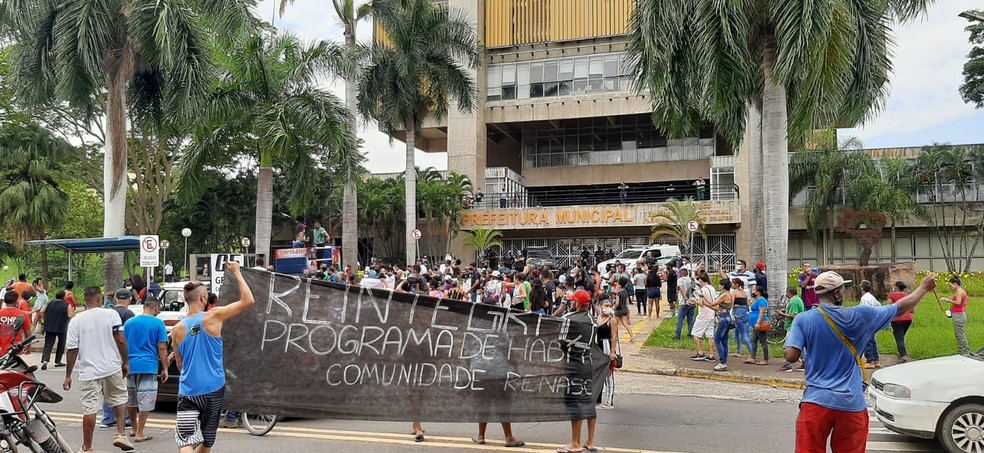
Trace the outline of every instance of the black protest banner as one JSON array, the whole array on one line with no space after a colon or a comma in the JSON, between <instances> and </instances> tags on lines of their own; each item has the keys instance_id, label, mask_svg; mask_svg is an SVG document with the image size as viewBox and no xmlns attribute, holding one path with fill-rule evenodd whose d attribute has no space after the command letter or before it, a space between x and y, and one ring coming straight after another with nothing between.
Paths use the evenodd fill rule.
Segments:
<instances>
[{"instance_id":1,"label":"black protest banner","mask_svg":"<svg viewBox=\"0 0 984 453\"><path fill-rule=\"evenodd\" d=\"M257 301L253 309L225 324L226 407L248 412L289 416L373 420L459 422L527 422L594 418L596 400L611 362L595 343L595 328L586 312L560 318L524 313L487 305L363 287L351 287L247 269L242 272ZM222 293L223 304L239 298L235 280L228 275Z\"/></svg>"}]
</instances>

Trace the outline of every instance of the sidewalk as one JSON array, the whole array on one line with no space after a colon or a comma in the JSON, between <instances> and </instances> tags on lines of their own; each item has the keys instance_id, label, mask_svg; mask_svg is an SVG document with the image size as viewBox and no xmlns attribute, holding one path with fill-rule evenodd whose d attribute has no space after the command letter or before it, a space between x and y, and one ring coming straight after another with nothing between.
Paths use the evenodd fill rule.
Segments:
<instances>
[{"instance_id":1,"label":"sidewalk","mask_svg":"<svg viewBox=\"0 0 984 453\"><path fill-rule=\"evenodd\" d=\"M715 373L712 369L718 362L695 362L689 359L694 354L693 350L683 350L656 348L647 348L643 346L649 335L665 321L676 322L676 318L664 318L669 312L668 304L661 302L661 318L649 318L637 315L634 307L632 307L632 331L636 338L636 343L630 343L628 333L620 330L620 342L624 365L621 371L628 372L698 378L732 382L756 384L790 388L805 388L805 377L803 372L781 373L777 371L782 361L777 359L770 360L768 367L741 363L748 355L738 358L730 358L728 371Z\"/></svg>"},{"instance_id":2,"label":"sidewalk","mask_svg":"<svg viewBox=\"0 0 984 453\"><path fill-rule=\"evenodd\" d=\"M783 373L777 370L783 363L782 359L771 358L767 366L742 363L748 357L747 352L740 358L729 356L728 371L717 372L712 369L719 362L696 362L689 359L695 352L696 348L683 350L660 348L648 348L643 346L649 335L665 321L676 322L676 318L664 318L669 312L669 306L663 301L661 309L662 318L650 319L636 314L635 307L631 307L632 331L636 338L636 343L630 343L628 333L620 330L620 342L624 365L621 371L626 372L653 374L709 379L719 381L765 385L779 387L805 389L805 373L797 371ZM889 355L881 355L881 365L885 367L897 364L899 357ZM873 370L869 369L865 371L868 378Z\"/></svg>"}]
</instances>

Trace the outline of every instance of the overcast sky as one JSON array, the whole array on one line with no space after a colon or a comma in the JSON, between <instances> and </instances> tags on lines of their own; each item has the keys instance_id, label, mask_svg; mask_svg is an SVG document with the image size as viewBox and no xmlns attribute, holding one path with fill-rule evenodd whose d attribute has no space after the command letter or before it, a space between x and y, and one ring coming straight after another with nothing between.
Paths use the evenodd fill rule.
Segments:
<instances>
[{"instance_id":1,"label":"overcast sky","mask_svg":"<svg viewBox=\"0 0 984 453\"><path fill-rule=\"evenodd\" d=\"M958 89L962 81L961 71L970 47L965 27L968 21L957 16L962 11L981 7L979 1L965 0L937 1L924 19L908 25L896 27L897 42L890 98L884 110L861 128L841 130L840 137L857 136L869 148L921 146L936 142L957 144L984 143L984 112L962 102ZM279 27L288 29L306 39L323 39L342 40L342 30L335 20L331 3L326 0L296 0L283 16L277 15L273 21ZM403 142L390 142L387 136L371 126L362 125L359 130L368 158L367 167L373 172L395 172L403 170ZM425 153L417 151L417 166L447 169L446 153ZM272 20L276 2L264 0L258 10L263 19ZM372 35L370 23L361 23L358 31L361 41ZM330 86L340 98L344 97L341 83Z\"/></svg>"}]
</instances>

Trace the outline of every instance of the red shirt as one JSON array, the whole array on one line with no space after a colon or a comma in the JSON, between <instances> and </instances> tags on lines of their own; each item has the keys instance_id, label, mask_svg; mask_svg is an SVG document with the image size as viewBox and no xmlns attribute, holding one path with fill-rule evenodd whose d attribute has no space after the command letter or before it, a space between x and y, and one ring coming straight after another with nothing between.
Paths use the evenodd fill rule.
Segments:
<instances>
[{"instance_id":1,"label":"red shirt","mask_svg":"<svg viewBox=\"0 0 984 453\"><path fill-rule=\"evenodd\" d=\"M890 304L894 304L908 295L908 294L900 292L893 292L888 295L889 301L890 299ZM892 320L892 322L900 322L913 321L913 312L911 311L903 315L897 317Z\"/></svg>"},{"instance_id":2,"label":"red shirt","mask_svg":"<svg viewBox=\"0 0 984 453\"><path fill-rule=\"evenodd\" d=\"M19 341L28 336L31 329L30 319L29 315L17 308L11 307L5 307L0 312L0 355L5 355L8 351L14 342ZM15 330L17 323L24 323L19 330Z\"/></svg>"},{"instance_id":3,"label":"red shirt","mask_svg":"<svg viewBox=\"0 0 984 453\"><path fill-rule=\"evenodd\" d=\"M65 300L73 309L77 308L77 304L78 302L76 297L72 291L66 291L66 295Z\"/></svg>"},{"instance_id":4,"label":"red shirt","mask_svg":"<svg viewBox=\"0 0 984 453\"><path fill-rule=\"evenodd\" d=\"M17 309L29 313L33 310L29 302L25 299L21 298L20 300L19 298Z\"/></svg>"},{"instance_id":5,"label":"red shirt","mask_svg":"<svg viewBox=\"0 0 984 453\"><path fill-rule=\"evenodd\" d=\"M960 296L958 292L958 295L954 296L954 301L960 300L961 297L963 297L962 304L958 305L954 304L952 307L951 313L965 313L969 297L965 296Z\"/></svg>"}]
</instances>

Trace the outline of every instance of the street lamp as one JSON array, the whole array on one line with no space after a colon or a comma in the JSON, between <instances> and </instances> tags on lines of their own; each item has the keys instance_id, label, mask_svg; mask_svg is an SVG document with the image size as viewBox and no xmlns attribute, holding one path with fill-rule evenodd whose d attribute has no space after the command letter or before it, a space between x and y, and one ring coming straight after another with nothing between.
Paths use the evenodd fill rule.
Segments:
<instances>
[{"instance_id":1,"label":"street lamp","mask_svg":"<svg viewBox=\"0 0 984 453\"><path fill-rule=\"evenodd\" d=\"M186 265L186 269L188 273L189 279L191 279L190 266L190 258L188 254L188 239L192 234L192 230L189 228L185 228L180 232L185 239L185 245Z\"/></svg>"},{"instance_id":2,"label":"street lamp","mask_svg":"<svg viewBox=\"0 0 984 453\"><path fill-rule=\"evenodd\" d=\"M975 21L984 22L984 16L973 11L963 11L958 16L965 19Z\"/></svg>"},{"instance_id":3,"label":"street lamp","mask_svg":"<svg viewBox=\"0 0 984 453\"><path fill-rule=\"evenodd\" d=\"M248 264L248 257L249 247L251 243L250 239L247 237L242 237L240 241L241 245L244 247L244 262Z\"/></svg>"}]
</instances>

